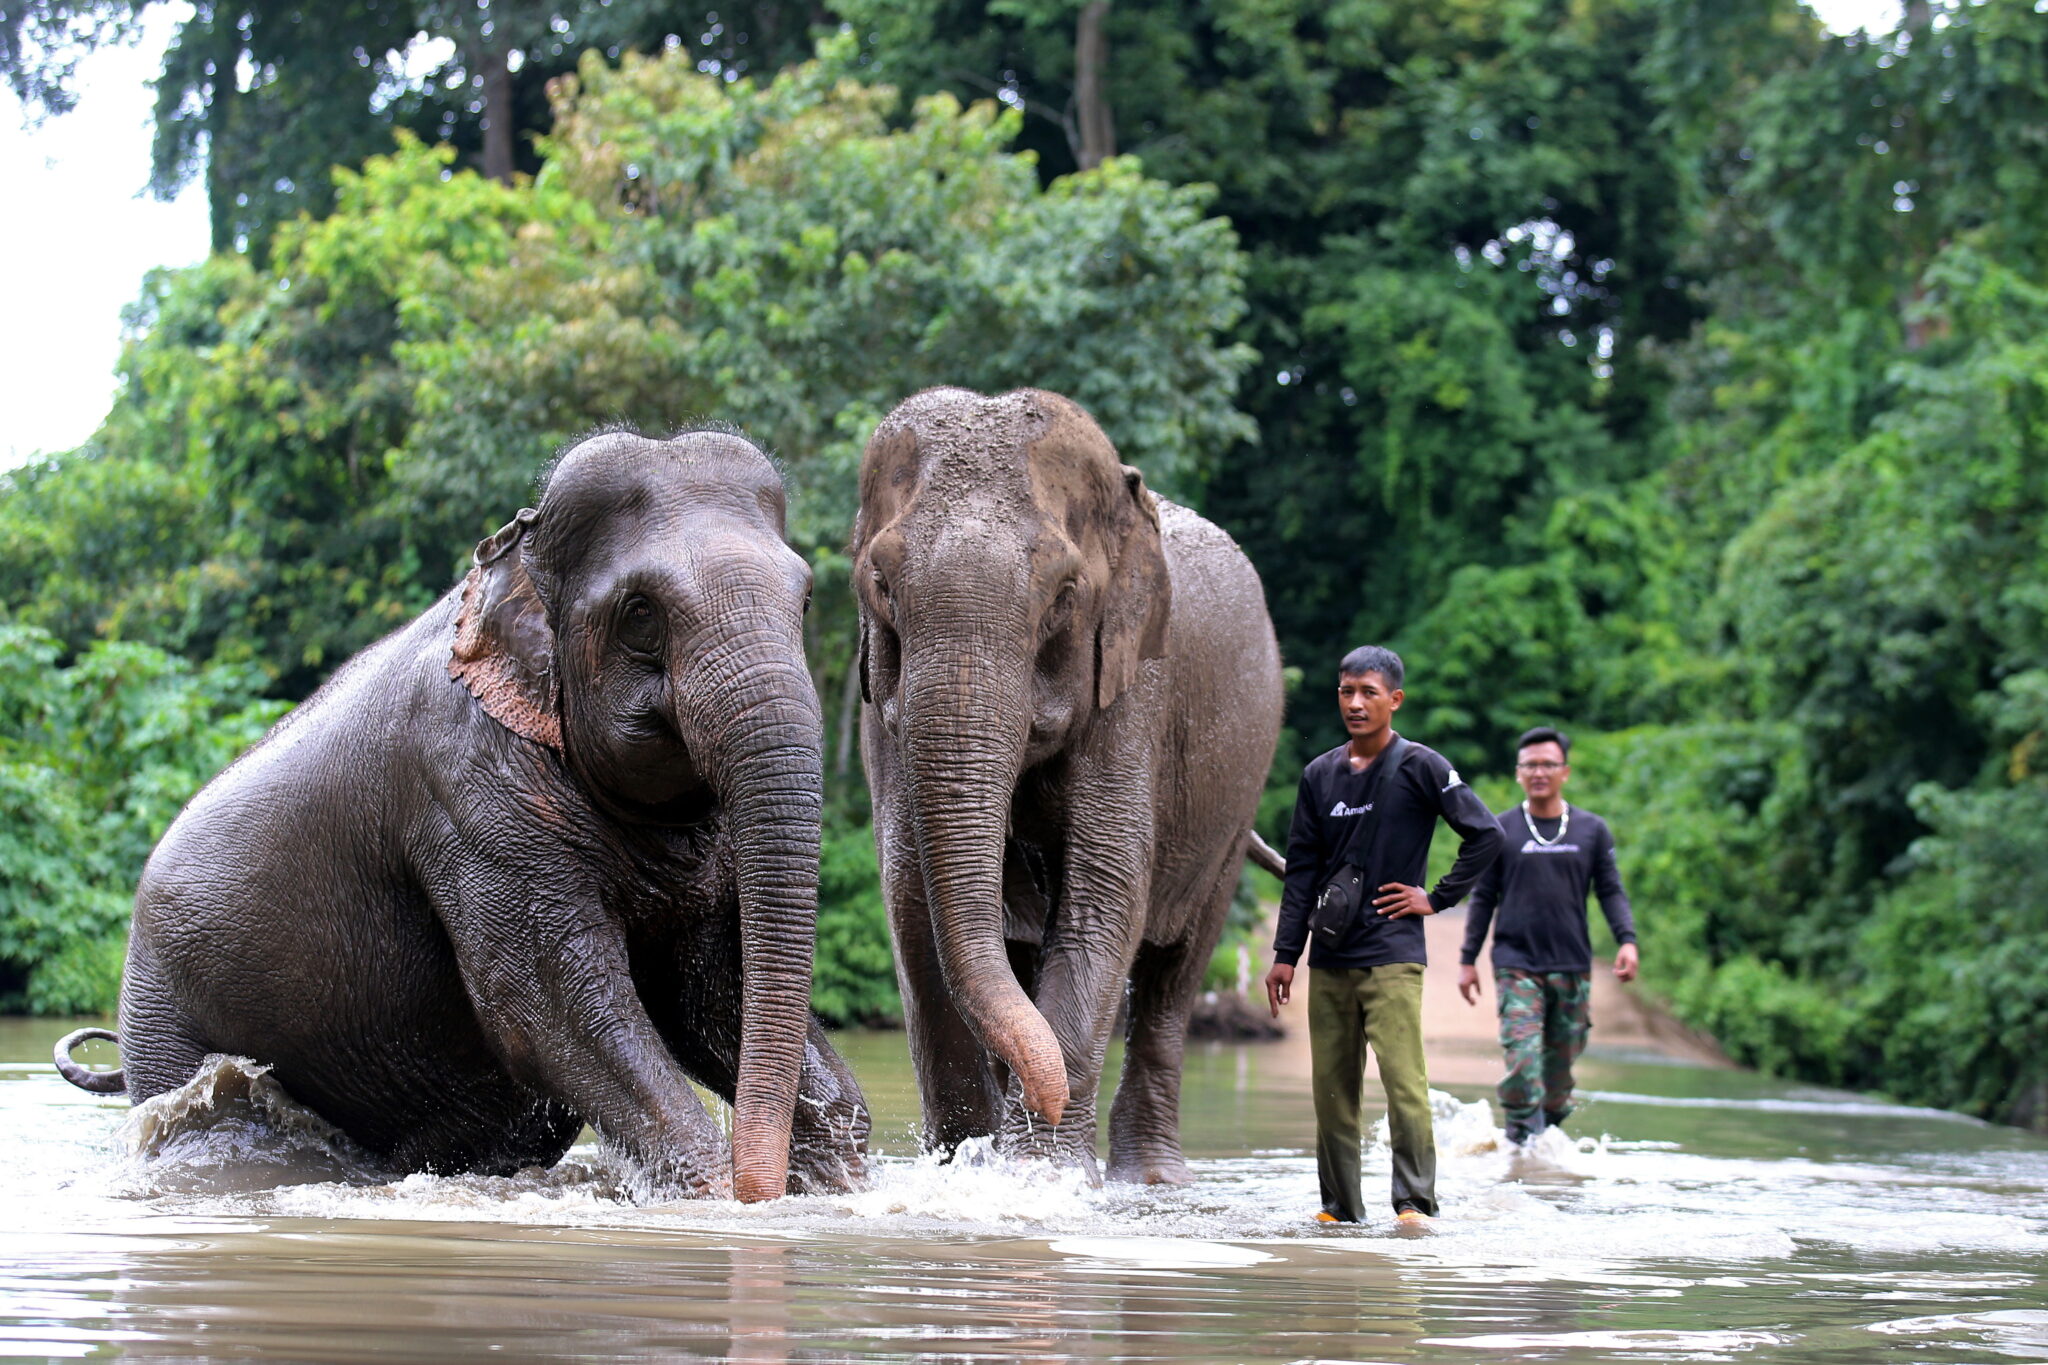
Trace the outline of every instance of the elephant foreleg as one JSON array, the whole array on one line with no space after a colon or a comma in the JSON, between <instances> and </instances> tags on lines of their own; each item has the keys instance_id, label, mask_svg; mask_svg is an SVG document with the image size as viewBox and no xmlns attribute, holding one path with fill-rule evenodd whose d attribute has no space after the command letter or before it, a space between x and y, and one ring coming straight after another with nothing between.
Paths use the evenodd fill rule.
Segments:
<instances>
[{"instance_id":1,"label":"elephant foreleg","mask_svg":"<svg viewBox=\"0 0 2048 1365\"><path fill-rule=\"evenodd\" d=\"M575 1112L641 1168L652 1192L724 1195L731 1187L730 1148L646 1013L631 973L624 934L595 902L535 904L535 887L549 884L542 877L470 877L449 926L465 988L490 1043L514 1074Z\"/></svg>"},{"instance_id":2,"label":"elephant foreleg","mask_svg":"<svg viewBox=\"0 0 2048 1365\"><path fill-rule=\"evenodd\" d=\"M905 1025L920 1092L923 1144L928 1151L949 1152L965 1139L995 1134L1002 1111L1002 1093L993 1060L952 998L945 981L921 864L908 821L893 813L886 782L877 783L875 823L882 888L890 918Z\"/></svg>"},{"instance_id":3,"label":"elephant foreleg","mask_svg":"<svg viewBox=\"0 0 2048 1365\"><path fill-rule=\"evenodd\" d=\"M847 1191L861 1187L866 1178L871 1115L851 1070L833 1047L815 1018L809 1024L803 1068L793 1122L789 1189L792 1194L815 1194Z\"/></svg>"},{"instance_id":4,"label":"elephant foreleg","mask_svg":"<svg viewBox=\"0 0 2048 1365\"><path fill-rule=\"evenodd\" d=\"M1060 914L1044 946L1033 1000L1058 1040L1067 1071L1069 1102L1057 1126L1049 1126L1024 1106L1021 1091L1013 1082L1005 1107L1002 1143L1005 1150L1079 1166L1099 1183L1100 1174L1096 1151L1098 1092L1107 1043L1139 939L1140 924L1130 907L1144 902L1144 876L1121 858L1108 865L1092 864L1086 856L1070 853L1068 878Z\"/></svg>"},{"instance_id":5,"label":"elephant foreleg","mask_svg":"<svg viewBox=\"0 0 2048 1365\"><path fill-rule=\"evenodd\" d=\"M735 1098L739 1056L740 992L744 981L736 932L709 943L699 943L660 972L642 969L641 991L668 1047L689 1075L730 1102ZM857 1082L815 1019L810 1019L792 1124L788 1191L796 1195L852 1190L865 1178L870 1115Z\"/></svg>"},{"instance_id":6,"label":"elephant foreleg","mask_svg":"<svg viewBox=\"0 0 2048 1365\"><path fill-rule=\"evenodd\" d=\"M1113 1180L1143 1184L1178 1184L1190 1181L1179 1138L1179 1100L1188 1016L1219 938L1236 884L1234 857L1184 940L1177 944L1142 946L1131 973L1130 1016L1123 1071L1111 1112L1109 1178Z\"/></svg>"}]
</instances>

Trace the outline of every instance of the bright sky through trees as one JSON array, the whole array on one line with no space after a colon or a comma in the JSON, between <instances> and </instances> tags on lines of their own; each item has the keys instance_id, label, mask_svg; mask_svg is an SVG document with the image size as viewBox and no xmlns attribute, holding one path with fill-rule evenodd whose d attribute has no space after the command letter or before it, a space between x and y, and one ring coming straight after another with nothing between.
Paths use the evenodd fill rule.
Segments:
<instances>
[{"instance_id":1,"label":"bright sky through trees","mask_svg":"<svg viewBox=\"0 0 2048 1365\"><path fill-rule=\"evenodd\" d=\"M9 211L0 215L0 258L8 262L7 326L0 330L0 465L15 465L38 451L66 450L85 440L104 418L111 398L121 309L136 297L141 278L151 267L192 265L207 252L208 228L204 190L196 184L167 205L142 193L149 176L152 80L171 32L190 10L183 4L151 8L139 45L110 47L87 57L78 68L79 105L74 111L25 132L21 106L0 86L0 184L5 184Z\"/></svg>"},{"instance_id":2,"label":"bright sky through trees","mask_svg":"<svg viewBox=\"0 0 2048 1365\"><path fill-rule=\"evenodd\" d=\"M0 176L11 211L0 216L0 257L10 264L5 328L0 330L0 468L16 465L35 453L68 450L87 438L107 413L120 341L118 318L149 268L192 264L205 254L208 235L203 187L195 182L171 204L160 204L140 192L148 177L152 79L170 34L190 12L182 1L148 9L141 42L91 53L78 67L78 109L25 131L20 107L11 94L0 89ZM1810 6L1833 31L1887 31L1898 22L1899 0L1809 0Z\"/></svg>"}]
</instances>

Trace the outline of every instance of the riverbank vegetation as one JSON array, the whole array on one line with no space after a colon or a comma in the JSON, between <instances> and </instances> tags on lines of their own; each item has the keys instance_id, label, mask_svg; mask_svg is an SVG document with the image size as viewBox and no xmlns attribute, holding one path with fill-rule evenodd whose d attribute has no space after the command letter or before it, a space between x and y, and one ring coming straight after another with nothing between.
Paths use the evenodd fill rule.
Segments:
<instances>
[{"instance_id":1,"label":"riverbank vegetation","mask_svg":"<svg viewBox=\"0 0 2048 1365\"><path fill-rule=\"evenodd\" d=\"M317 192L239 195L303 148L246 125L234 161L205 163L239 216L209 263L152 277L129 316L120 398L86 447L9 472L0 488L0 605L8 630L0 800L37 816L0 842L0 983L16 1006L105 1004L124 899L154 829L278 707L444 590L557 445L598 423L738 419L781 454L793 489L792 537L819 571L810 656L827 715L829 806L817 1004L834 1019L887 1019L895 1007L858 774L844 542L861 439L894 399L931 383L1050 386L1080 398L1154 483L1225 525L1256 561L1299 686L1261 823L1279 837L1301 761L1334 741L1324 671L1352 642L1390 641L1412 670L1403 728L1472 773L1503 775L1522 727L1557 722L1575 734L1576 795L1611 818L1644 930L1646 984L1743 1062L2018 1122L2048 1122L2048 756L2048 158L2048 24L2027 0L1908 4L1896 33L1832 37L1791 0L1396 0L1083 4L844 0L686 15L627 5L643 51L541 52L549 100L521 103L518 174L416 98L327 109L340 168ZM295 57L283 48L242 101L289 108ZM285 21L257 3L237 42ZM559 6L556 39L597 19Z\"/></svg>"}]
</instances>

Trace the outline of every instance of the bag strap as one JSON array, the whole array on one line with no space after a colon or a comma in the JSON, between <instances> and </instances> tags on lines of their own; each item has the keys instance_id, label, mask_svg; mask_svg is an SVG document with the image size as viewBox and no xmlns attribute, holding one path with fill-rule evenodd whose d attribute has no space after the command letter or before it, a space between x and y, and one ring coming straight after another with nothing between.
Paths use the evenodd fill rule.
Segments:
<instances>
[{"instance_id":1,"label":"bag strap","mask_svg":"<svg viewBox=\"0 0 2048 1365\"><path fill-rule=\"evenodd\" d=\"M1363 869L1372 865L1380 846L1383 824L1379 803L1390 779L1397 771L1413 746L1397 733L1376 758L1368 773L1363 799L1371 822L1364 838L1355 846L1350 861L1353 866Z\"/></svg>"}]
</instances>

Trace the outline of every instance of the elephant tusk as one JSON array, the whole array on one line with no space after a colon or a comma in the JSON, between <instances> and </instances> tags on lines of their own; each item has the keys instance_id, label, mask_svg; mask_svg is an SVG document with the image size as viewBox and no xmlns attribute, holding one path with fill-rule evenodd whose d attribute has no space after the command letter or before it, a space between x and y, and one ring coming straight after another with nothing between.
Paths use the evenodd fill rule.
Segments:
<instances>
[{"instance_id":1,"label":"elephant tusk","mask_svg":"<svg viewBox=\"0 0 2048 1365\"><path fill-rule=\"evenodd\" d=\"M1284 878L1286 871L1285 859L1262 839L1256 831L1250 831L1245 855L1248 861L1275 876Z\"/></svg>"}]
</instances>

